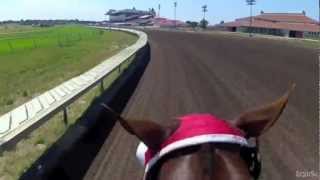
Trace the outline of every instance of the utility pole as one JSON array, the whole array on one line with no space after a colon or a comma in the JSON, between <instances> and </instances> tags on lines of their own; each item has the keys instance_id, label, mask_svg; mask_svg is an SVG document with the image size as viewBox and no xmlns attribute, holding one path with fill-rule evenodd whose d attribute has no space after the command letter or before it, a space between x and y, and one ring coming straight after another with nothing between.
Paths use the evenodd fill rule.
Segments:
<instances>
[{"instance_id":1,"label":"utility pole","mask_svg":"<svg viewBox=\"0 0 320 180\"><path fill-rule=\"evenodd\" d=\"M250 28L249 32L250 34L250 38L252 35L252 31L253 17L253 11L252 13L253 9L253 5L257 4L256 3L256 0L246 0L248 6L249 4L250 8Z\"/></svg>"},{"instance_id":2,"label":"utility pole","mask_svg":"<svg viewBox=\"0 0 320 180\"><path fill-rule=\"evenodd\" d=\"M177 3L175 0L174 5L174 28L176 28L176 11L177 7Z\"/></svg>"}]
</instances>

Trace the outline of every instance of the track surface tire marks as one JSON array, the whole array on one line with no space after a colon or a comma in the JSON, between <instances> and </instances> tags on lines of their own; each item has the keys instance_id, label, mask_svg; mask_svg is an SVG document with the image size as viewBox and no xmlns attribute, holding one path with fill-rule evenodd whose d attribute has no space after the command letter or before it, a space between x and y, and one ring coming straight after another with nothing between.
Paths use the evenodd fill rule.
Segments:
<instances>
[{"instance_id":1,"label":"track surface tire marks","mask_svg":"<svg viewBox=\"0 0 320 180\"><path fill-rule=\"evenodd\" d=\"M287 179L297 179L296 171L318 171L318 165L318 98L318 58L317 51L291 45L283 41L249 38L226 35L150 31L148 32L151 48L151 60L133 96L130 100L123 114L126 117L147 119L164 123L175 117L189 113L201 112L214 114L225 119L232 119L248 108L258 106L271 101L280 96L285 92L291 82L295 82L297 87L290 99L288 107L275 127L262 137L261 149L263 162L262 179L282 180ZM135 150L138 142L136 138L129 135L117 124L92 164L86 175L85 179L138 180L143 177L143 170L135 159ZM317 179L315 176L303 179Z\"/></svg>"}]
</instances>

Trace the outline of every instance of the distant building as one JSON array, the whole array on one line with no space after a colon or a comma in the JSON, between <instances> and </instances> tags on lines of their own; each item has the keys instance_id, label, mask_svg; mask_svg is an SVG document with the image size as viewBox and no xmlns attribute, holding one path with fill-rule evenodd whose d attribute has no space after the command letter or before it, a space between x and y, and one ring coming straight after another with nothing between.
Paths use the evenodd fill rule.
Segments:
<instances>
[{"instance_id":1,"label":"distant building","mask_svg":"<svg viewBox=\"0 0 320 180\"><path fill-rule=\"evenodd\" d=\"M248 32L252 31L253 33L257 33L274 35L292 37L302 38L307 37L320 37L320 25L317 21L307 17L305 12L299 13L265 13L262 11L260 15L252 17L252 25L250 22L250 17L241 18L231 22L224 23L217 25L225 30L236 32L236 31L241 32Z\"/></svg>"},{"instance_id":2,"label":"distant building","mask_svg":"<svg viewBox=\"0 0 320 180\"><path fill-rule=\"evenodd\" d=\"M154 18L153 22L155 26L162 27L183 27L187 26L186 23L178 20L173 20L165 18L157 17L155 18Z\"/></svg>"},{"instance_id":3,"label":"distant building","mask_svg":"<svg viewBox=\"0 0 320 180\"><path fill-rule=\"evenodd\" d=\"M137 10L134 8L133 9L115 10L112 9L108 11L105 15L108 15L109 17L109 21L112 22L117 22L121 23L122 22L126 22L132 20L143 19L147 19L155 17L156 13L155 13L154 9L150 9L149 11L145 11Z\"/></svg>"},{"instance_id":4,"label":"distant building","mask_svg":"<svg viewBox=\"0 0 320 180\"><path fill-rule=\"evenodd\" d=\"M185 23L181 21L177 20L173 20L165 18L157 17L156 14L155 10L152 8L148 10L150 11L145 11L137 10L133 8L134 9L114 10L109 10L105 15L109 16L109 19L108 24L112 26L145 26L166 27L178 27L185 26Z\"/></svg>"}]
</instances>

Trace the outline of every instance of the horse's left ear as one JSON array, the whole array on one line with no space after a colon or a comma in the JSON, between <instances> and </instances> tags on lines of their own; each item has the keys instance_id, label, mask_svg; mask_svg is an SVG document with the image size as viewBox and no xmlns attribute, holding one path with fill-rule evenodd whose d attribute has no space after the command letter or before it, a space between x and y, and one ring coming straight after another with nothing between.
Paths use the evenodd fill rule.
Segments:
<instances>
[{"instance_id":1,"label":"horse's left ear","mask_svg":"<svg viewBox=\"0 0 320 180\"><path fill-rule=\"evenodd\" d=\"M151 149L156 150L158 150L165 139L167 139L179 126L179 122L177 121L173 121L173 123L167 126L163 126L155 122L148 120L132 120L122 118L120 115L107 106L103 104L102 105L103 107L109 111L109 112L115 119L119 121L121 125L125 130L131 134L136 136L139 139L147 146Z\"/></svg>"},{"instance_id":2,"label":"horse's left ear","mask_svg":"<svg viewBox=\"0 0 320 180\"><path fill-rule=\"evenodd\" d=\"M120 120L119 118L119 121L123 128L133 135L134 135L139 139L147 146L151 149L155 150L159 150L159 149L161 145L178 127L178 121L173 121L176 123L173 123L167 126L163 126L157 123L150 120L136 120L128 119L124 120L124 119Z\"/></svg>"},{"instance_id":3,"label":"horse's left ear","mask_svg":"<svg viewBox=\"0 0 320 180\"><path fill-rule=\"evenodd\" d=\"M253 137L257 137L261 135L271 128L279 118L287 104L290 93L294 90L295 86L295 84L293 84L286 94L270 104L264 106L250 111L248 111L242 114L233 122L235 126L243 130L246 134L246 138Z\"/></svg>"}]
</instances>

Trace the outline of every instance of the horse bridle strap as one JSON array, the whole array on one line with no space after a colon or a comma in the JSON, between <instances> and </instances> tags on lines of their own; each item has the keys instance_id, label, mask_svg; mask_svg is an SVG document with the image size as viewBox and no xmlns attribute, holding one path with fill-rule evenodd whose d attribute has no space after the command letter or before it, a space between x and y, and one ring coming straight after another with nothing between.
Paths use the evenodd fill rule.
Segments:
<instances>
[{"instance_id":1,"label":"horse bridle strap","mask_svg":"<svg viewBox=\"0 0 320 180\"><path fill-rule=\"evenodd\" d=\"M241 146L240 153L241 157L245 162L246 163L250 174L254 180L257 180L259 177L261 173L261 161L259 152L259 148L258 144L254 146ZM137 157L141 157L143 154L147 149L147 147L142 143L140 143L138 147L137 153ZM149 165L146 166L145 177L144 179L146 180L148 175L148 173L151 169L157 162L160 158L160 155L157 161L154 161L151 166ZM162 153L166 155L167 155L172 151L168 151L168 153ZM141 164L144 161L140 159ZM191 145L189 146L185 146L188 147L193 146Z\"/></svg>"},{"instance_id":2,"label":"horse bridle strap","mask_svg":"<svg viewBox=\"0 0 320 180\"><path fill-rule=\"evenodd\" d=\"M259 177L261 173L261 168L262 166L261 159L259 151L259 139L257 138L253 138L251 142L248 143L248 146L242 146L240 150L240 154L243 159L246 163L248 167L250 174L254 180L257 180ZM253 141L253 145L252 143Z\"/></svg>"}]
</instances>

